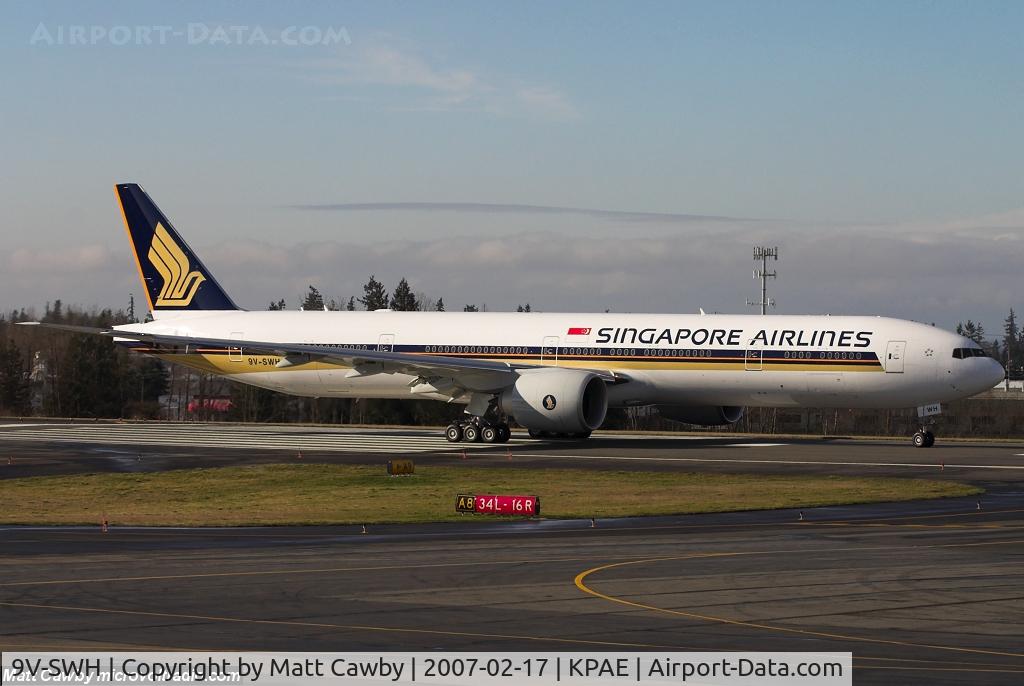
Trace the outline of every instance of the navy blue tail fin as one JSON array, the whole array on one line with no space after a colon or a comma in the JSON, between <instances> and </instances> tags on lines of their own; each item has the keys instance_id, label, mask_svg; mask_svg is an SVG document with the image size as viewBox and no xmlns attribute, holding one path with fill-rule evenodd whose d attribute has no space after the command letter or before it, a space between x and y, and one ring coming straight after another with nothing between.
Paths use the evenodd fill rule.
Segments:
<instances>
[{"instance_id":1,"label":"navy blue tail fin","mask_svg":"<svg viewBox=\"0 0 1024 686\"><path fill-rule=\"evenodd\" d=\"M159 312L215 310L235 310L239 309L221 287L195 254L178 234L167 218L138 184L117 184L115 188L149 304L155 318Z\"/></svg>"}]
</instances>

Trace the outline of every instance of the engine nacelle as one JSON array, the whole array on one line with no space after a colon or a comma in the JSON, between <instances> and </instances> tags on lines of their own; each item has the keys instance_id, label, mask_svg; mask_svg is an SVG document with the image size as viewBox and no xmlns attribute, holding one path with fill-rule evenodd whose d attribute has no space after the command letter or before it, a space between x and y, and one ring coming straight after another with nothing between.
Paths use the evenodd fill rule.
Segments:
<instances>
[{"instance_id":1,"label":"engine nacelle","mask_svg":"<svg viewBox=\"0 0 1024 686\"><path fill-rule=\"evenodd\" d=\"M735 406L707 406L685 405L661 405L657 407L659 414L672 421L701 426L716 426L736 423L742 416L744 407Z\"/></svg>"},{"instance_id":2,"label":"engine nacelle","mask_svg":"<svg viewBox=\"0 0 1024 686\"><path fill-rule=\"evenodd\" d=\"M503 391L498 398L501 411L513 417L521 425L531 430L561 433L583 433L597 429L603 422L607 413L607 391L605 383L601 378L590 372L569 369L547 368L520 371L520 375L513 386Z\"/></svg>"}]
</instances>

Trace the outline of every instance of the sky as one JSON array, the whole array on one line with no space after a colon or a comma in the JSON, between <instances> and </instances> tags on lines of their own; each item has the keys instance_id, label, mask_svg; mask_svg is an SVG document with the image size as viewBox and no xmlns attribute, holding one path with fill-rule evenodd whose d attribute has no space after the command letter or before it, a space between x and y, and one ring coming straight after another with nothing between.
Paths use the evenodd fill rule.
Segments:
<instances>
[{"instance_id":1,"label":"sky","mask_svg":"<svg viewBox=\"0 0 1024 686\"><path fill-rule=\"evenodd\" d=\"M0 17L0 308L40 307L56 298L85 307L124 307L130 292L143 301L111 186L126 180L141 183L238 303L254 310L282 297L294 308L309 283L340 302L358 294L372 273L390 288L404 276L415 290L457 308L467 302L507 311L527 302L544 311L753 312L745 300L759 297L751 256L754 245L779 246L778 277L768 285L778 313L881 314L950 326L971 317L995 333L1010 307L1024 308L1020 291L1024 236L1024 2L764 2L245 2L4 2Z\"/></svg>"}]
</instances>

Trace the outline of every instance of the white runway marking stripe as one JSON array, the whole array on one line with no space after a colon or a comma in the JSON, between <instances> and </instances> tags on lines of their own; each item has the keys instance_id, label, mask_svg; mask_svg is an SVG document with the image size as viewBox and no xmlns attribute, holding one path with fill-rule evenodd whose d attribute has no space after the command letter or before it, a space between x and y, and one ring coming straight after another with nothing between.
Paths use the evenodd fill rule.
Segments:
<instances>
[{"instance_id":1,"label":"white runway marking stripe","mask_svg":"<svg viewBox=\"0 0 1024 686\"><path fill-rule=\"evenodd\" d=\"M428 452L479 450L496 447L497 444L451 444L440 435L432 436L424 431L402 435L375 433L364 431L350 433L336 430L302 431L284 431L272 428L252 430L235 427L148 427L136 425L119 425L83 426L79 425L57 426L35 429L22 425L20 430L0 433L0 441L4 437L13 441L66 443L81 443L118 446L154 446L256 449L288 451L362 452L379 453ZM513 439L512 445L519 443Z\"/></svg>"},{"instance_id":2,"label":"white runway marking stripe","mask_svg":"<svg viewBox=\"0 0 1024 686\"><path fill-rule=\"evenodd\" d=\"M86 432L20 432L0 435L15 439L26 438L43 440L78 439L90 441L129 440L170 440L176 442L202 441L220 443L230 443L235 441L278 443L288 441L319 442L326 443L338 441L354 444L375 444L384 441L391 441L407 443L418 442L434 443L444 438L440 437L435 439L427 436L409 437L392 436L384 437L352 437L343 435L327 436L313 436L292 435L286 436L232 435L198 435L191 434L159 433L126 435L120 434L101 434Z\"/></svg>"},{"instance_id":3,"label":"white runway marking stripe","mask_svg":"<svg viewBox=\"0 0 1024 686\"><path fill-rule=\"evenodd\" d=\"M154 425L136 424L40 424L36 425L9 425L12 430L0 432L0 440L119 446L156 446L336 452L393 453L459 452L492 449L507 446L545 446L531 440L514 438L507 444L465 443L450 443L440 433L427 430L409 430L390 432L377 429L341 429L326 427L304 427L167 424ZM726 443L727 437L707 437L683 436L678 438L684 442L699 439L721 441L723 446L744 448L786 445L777 443ZM626 436L612 435L607 438L618 441ZM630 439L645 438L630 435Z\"/></svg>"},{"instance_id":4,"label":"white runway marking stripe","mask_svg":"<svg viewBox=\"0 0 1024 686\"><path fill-rule=\"evenodd\" d=\"M516 457L539 457L580 460L648 461L658 462L705 463L713 463L717 462L728 463L782 465L862 466L873 467L898 467L939 469L939 464L935 463L866 462L856 461L831 461L758 459L730 458L698 458L584 455L543 454L537 453L517 453ZM945 463L944 468L1008 470L1024 470L1024 465L986 465Z\"/></svg>"}]
</instances>

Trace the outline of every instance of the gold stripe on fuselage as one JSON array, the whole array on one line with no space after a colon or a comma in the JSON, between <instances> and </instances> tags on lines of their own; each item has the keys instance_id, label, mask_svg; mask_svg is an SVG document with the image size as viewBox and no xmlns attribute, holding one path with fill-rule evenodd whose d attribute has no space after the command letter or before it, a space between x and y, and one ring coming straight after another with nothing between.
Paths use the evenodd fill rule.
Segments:
<instances>
[{"instance_id":1,"label":"gold stripe on fuselage","mask_svg":"<svg viewBox=\"0 0 1024 686\"><path fill-rule=\"evenodd\" d=\"M239 358L223 353L209 354L201 353L154 353L157 357L171 363L181 364L201 371L222 375L241 375L258 372L315 371L346 370L352 367L343 364L323 361L297 364L282 368L276 366L282 357L267 355L243 355ZM535 357L522 356L514 358L483 358L489 361L557 367L617 371L641 370L648 371L743 371L748 369L743 361L715 362L703 357L703 361L667 361L663 358L616 361L615 365L604 361L560 359L555 363ZM859 373L884 371L876 360L859 361L855 364L831 364L827 361L810 360L797 362L777 363L769 361L762 362L760 371L776 372L793 371L824 372L844 372Z\"/></svg>"}]
</instances>

